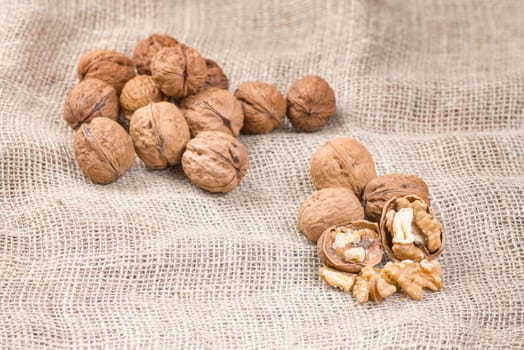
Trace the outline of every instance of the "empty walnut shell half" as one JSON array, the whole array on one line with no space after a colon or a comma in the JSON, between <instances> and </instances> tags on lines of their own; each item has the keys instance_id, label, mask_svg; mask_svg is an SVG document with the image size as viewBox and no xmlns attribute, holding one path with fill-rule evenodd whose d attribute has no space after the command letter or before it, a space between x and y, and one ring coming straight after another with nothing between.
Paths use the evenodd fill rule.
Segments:
<instances>
[{"instance_id":1,"label":"empty walnut shell half","mask_svg":"<svg viewBox=\"0 0 524 350\"><path fill-rule=\"evenodd\" d=\"M324 79L315 75L308 75L294 82L287 92L287 115L293 127L300 131L310 132L318 129L324 126L332 115L336 112L336 100L334 91Z\"/></svg>"},{"instance_id":2,"label":"empty walnut shell half","mask_svg":"<svg viewBox=\"0 0 524 350\"><path fill-rule=\"evenodd\" d=\"M377 224L364 220L358 220L346 225L334 226L326 230L320 237L317 243L318 254L321 261L325 265L341 271L357 273L363 268L367 266L374 266L380 262L383 254L380 236Z\"/></svg>"},{"instance_id":3,"label":"empty walnut shell half","mask_svg":"<svg viewBox=\"0 0 524 350\"><path fill-rule=\"evenodd\" d=\"M138 74L144 74L151 75L151 60L156 54L159 50L165 47L172 47L177 45L178 41L174 38L168 35L153 34L148 37L139 41L135 47L133 54L133 60L136 66Z\"/></svg>"},{"instance_id":4,"label":"empty walnut shell half","mask_svg":"<svg viewBox=\"0 0 524 350\"><path fill-rule=\"evenodd\" d=\"M314 185L318 189L333 187L346 187L350 189L359 197L360 197L365 186L370 180L376 177L375 163L370 153L363 144L352 138L337 138L327 142L314 154L311 160L310 169Z\"/></svg>"},{"instance_id":5,"label":"empty walnut shell half","mask_svg":"<svg viewBox=\"0 0 524 350\"><path fill-rule=\"evenodd\" d=\"M207 78L205 83L205 87L214 87L227 90L229 87L229 82L228 78L224 73L221 67L214 61L206 58L207 74Z\"/></svg>"},{"instance_id":6,"label":"empty walnut shell half","mask_svg":"<svg viewBox=\"0 0 524 350\"><path fill-rule=\"evenodd\" d=\"M114 88L101 80L92 78L88 78L83 80L70 90L65 100L64 107L64 118L68 125L75 130L83 123L98 117L104 117L117 121L119 113L118 99Z\"/></svg>"},{"instance_id":7,"label":"empty walnut shell half","mask_svg":"<svg viewBox=\"0 0 524 350\"><path fill-rule=\"evenodd\" d=\"M123 88L120 97L120 105L126 119L130 120L132 115L136 110L153 102L158 102L166 100L166 96L162 93L155 83L152 77L148 75L139 75L128 81Z\"/></svg>"},{"instance_id":8,"label":"empty walnut shell half","mask_svg":"<svg viewBox=\"0 0 524 350\"><path fill-rule=\"evenodd\" d=\"M79 80L82 80L86 78L97 78L107 83L115 88L118 95L121 91L126 82L135 76L135 67L132 60L119 52L112 50L96 50L85 53L81 58L77 67L77 72Z\"/></svg>"},{"instance_id":9,"label":"empty walnut shell half","mask_svg":"<svg viewBox=\"0 0 524 350\"><path fill-rule=\"evenodd\" d=\"M382 239L382 243L385 250L389 257L396 261L408 260L419 261L426 259L434 259L442 253L445 245L445 233L442 225L433 214L428 205L422 198L414 195L409 195L398 198L393 198L385 204L380 221L379 227Z\"/></svg>"},{"instance_id":10,"label":"empty walnut shell half","mask_svg":"<svg viewBox=\"0 0 524 350\"><path fill-rule=\"evenodd\" d=\"M194 49L182 44L177 44L176 46L163 48L158 51L151 61L151 70L153 78L160 89L166 95L175 98L182 98L195 93L204 86L207 78L207 66L204 58Z\"/></svg>"},{"instance_id":11,"label":"empty walnut shell half","mask_svg":"<svg viewBox=\"0 0 524 350\"><path fill-rule=\"evenodd\" d=\"M131 139L123 127L113 120L106 118L96 118L87 123L82 124L75 133L74 138L74 149L76 160L83 173L91 179L94 183L107 184L115 181L131 167L133 163L135 154Z\"/></svg>"},{"instance_id":12,"label":"empty walnut shell half","mask_svg":"<svg viewBox=\"0 0 524 350\"><path fill-rule=\"evenodd\" d=\"M300 231L312 242L316 242L324 231L330 227L336 225L345 225L364 218L364 212L359 200L352 191L346 188L327 188L315 192L308 197L302 204L299 210L298 217L298 226Z\"/></svg>"},{"instance_id":13,"label":"empty walnut shell half","mask_svg":"<svg viewBox=\"0 0 524 350\"><path fill-rule=\"evenodd\" d=\"M376 177L368 182L364 189L363 198L365 202L365 211L366 217L373 221L379 222L385 203L391 199L400 197L412 194L418 196L429 205L430 203L428 185L420 178L412 175L396 174L390 174Z\"/></svg>"},{"instance_id":14,"label":"empty walnut shell half","mask_svg":"<svg viewBox=\"0 0 524 350\"><path fill-rule=\"evenodd\" d=\"M215 88L209 88L202 91L195 95L190 96L181 101L181 106L184 110L185 116L190 128L192 137L194 137L203 131L218 131L237 137L244 122L244 117L241 104L232 93L226 90Z\"/></svg>"},{"instance_id":15,"label":"empty walnut shell half","mask_svg":"<svg viewBox=\"0 0 524 350\"><path fill-rule=\"evenodd\" d=\"M234 137L221 132L215 132L203 131L194 138L189 141L182 158L182 166L185 173L192 182L199 187L210 192L228 192L237 187L247 172L249 163L247 151L241 143Z\"/></svg>"},{"instance_id":16,"label":"empty walnut shell half","mask_svg":"<svg viewBox=\"0 0 524 350\"><path fill-rule=\"evenodd\" d=\"M173 165L179 164L187 143L190 138L190 134L189 129L183 114L174 104L167 102L152 103L135 111L131 119L129 131L137 153L148 169L163 169Z\"/></svg>"},{"instance_id":17,"label":"empty walnut shell half","mask_svg":"<svg viewBox=\"0 0 524 350\"><path fill-rule=\"evenodd\" d=\"M280 126L285 115L286 111L286 102L282 95L274 85L258 81L246 82L240 85L236 90L234 94L240 102L242 106L244 117L244 123L241 131L248 134L261 134L268 133Z\"/></svg>"}]
</instances>

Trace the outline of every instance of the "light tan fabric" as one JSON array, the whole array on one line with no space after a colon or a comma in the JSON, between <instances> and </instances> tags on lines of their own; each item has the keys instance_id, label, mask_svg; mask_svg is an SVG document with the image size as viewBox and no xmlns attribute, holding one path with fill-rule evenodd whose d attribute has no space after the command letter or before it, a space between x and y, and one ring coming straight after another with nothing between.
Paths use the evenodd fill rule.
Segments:
<instances>
[{"instance_id":1,"label":"light tan fabric","mask_svg":"<svg viewBox=\"0 0 524 350\"><path fill-rule=\"evenodd\" d=\"M524 339L524 1L384 1L134 1L20 2L1 0L0 13L0 347L17 349L42 348L270 349L277 348L316 349L523 348ZM139 160L118 182L107 186L92 185L81 173L74 159L72 144L73 134L61 117L65 93L76 83L76 63L84 51L99 48L117 49L130 56L137 40L155 32L170 34L221 64L231 80L231 90L243 82L256 79L275 83L283 92L300 76L316 72L332 84L338 99L338 113L327 126L317 133L296 133L287 121L280 130L265 136L240 136L250 155L250 168L240 187L226 195L212 195L192 186L179 168L166 171L147 171ZM364 143L374 156L379 174L399 172L421 176L430 185L432 206L447 230L447 247L441 258L445 275L445 289L438 293L427 292L419 303L399 294L377 305L357 306L350 295L329 288L319 279L316 249L296 229L296 215L301 202L313 191L308 159L328 138L351 135Z\"/></svg>"}]
</instances>

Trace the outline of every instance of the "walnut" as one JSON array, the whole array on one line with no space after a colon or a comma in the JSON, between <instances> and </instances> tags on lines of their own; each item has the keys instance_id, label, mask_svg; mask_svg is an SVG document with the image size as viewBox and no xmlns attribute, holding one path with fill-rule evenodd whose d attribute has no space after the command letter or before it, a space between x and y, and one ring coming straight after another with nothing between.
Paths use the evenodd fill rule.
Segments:
<instances>
[{"instance_id":1,"label":"walnut","mask_svg":"<svg viewBox=\"0 0 524 350\"><path fill-rule=\"evenodd\" d=\"M132 166L135 155L132 142L129 136L124 129L116 122L107 118L96 118L87 123L82 124L75 133L74 138L74 150L77 162L83 173L91 179L94 183L107 184L115 181L122 175Z\"/></svg>"},{"instance_id":2,"label":"walnut","mask_svg":"<svg viewBox=\"0 0 524 350\"><path fill-rule=\"evenodd\" d=\"M414 262L410 260L404 260L404 261L394 263L390 262L385 265L384 270L384 274L387 279L391 283L396 285L412 298L416 300L422 300L423 287L433 291L437 291L443 288L443 275L441 265L435 260L431 261L425 260L418 262Z\"/></svg>"},{"instance_id":3,"label":"walnut","mask_svg":"<svg viewBox=\"0 0 524 350\"><path fill-rule=\"evenodd\" d=\"M345 225L357 220L363 219L364 215L363 209L358 199L351 190L344 188L327 188L315 192L308 197L302 204L299 210L298 217L298 226L301 232L312 242L316 242L324 231L335 225Z\"/></svg>"},{"instance_id":4,"label":"walnut","mask_svg":"<svg viewBox=\"0 0 524 350\"><path fill-rule=\"evenodd\" d=\"M319 268L319 274L322 279L328 284L333 287L341 289L345 292L351 292L356 278L355 274L344 272L339 271L335 269L324 266Z\"/></svg>"},{"instance_id":5,"label":"walnut","mask_svg":"<svg viewBox=\"0 0 524 350\"><path fill-rule=\"evenodd\" d=\"M365 215L371 220L379 222L384 205L388 201L392 198L396 198L408 195L414 195L418 196L429 205L430 204L428 187L424 181L418 177L409 175L397 174L387 174L370 180L365 187L363 195L363 199L366 203L365 208Z\"/></svg>"},{"instance_id":6,"label":"walnut","mask_svg":"<svg viewBox=\"0 0 524 350\"><path fill-rule=\"evenodd\" d=\"M324 79L315 75L308 75L294 82L287 93L287 115L293 127L300 131L304 131L308 132L316 130L324 126L332 115L336 112L336 100L334 91Z\"/></svg>"},{"instance_id":7,"label":"walnut","mask_svg":"<svg viewBox=\"0 0 524 350\"><path fill-rule=\"evenodd\" d=\"M214 61L206 58L207 74L206 82L205 83L205 87L214 87L227 90L229 87L229 81L227 77L224 73L221 67Z\"/></svg>"},{"instance_id":8,"label":"walnut","mask_svg":"<svg viewBox=\"0 0 524 350\"><path fill-rule=\"evenodd\" d=\"M286 103L284 98L274 85L258 81L254 82L247 82L240 85L234 93L238 100L241 102L244 116L244 124L241 131L248 134L261 134L268 133L279 127L283 120L286 112Z\"/></svg>"},{"instance_id":9,"label":"walnut","mask_svg":"<svg viewBox=\"0 0 524 350\"><path fill-rule=\"evenodd\" d=\"M370 180L376 177L375 165L371 155L364 145L352 138L337 138L327 142L314 154L311 160L310 169L314 185L318 189L333 187L345 187L351 189L356 195L360 197L365 186Z\"/></svg>"},{"instance_id":10,"label":"walnut","mask_svg":"<svg viewBox=\"0 0 524 350\"><path fill-rule=\"evenodd\" d=\"M382 252L381 241L377 225L368 221L362 220L358 220L346 225L338 226L334 226L326 230L320 237L317 243L318 253L321 262L328 266L332 267L342 271L357 273L363 268L367 266L374 266L382 260Z\"/></svg>"},{"instance_id":11,"label":"walnut","mask_svg":"<svg viewBox=\"0 0 524 350\"><path fill-rule=\"evenodd\" d=\"M234 189L241 181L246 174L249 162L247 152L243 145L234 137L221 132L204 131L188 142L187 146L182 158L182 166L185 173L191 181L199 187L210 192L228 192Z\"/></svg>"},{"instance_id":12,"label":"walnut","mask_svg":"<svg viewBox=\"0 0 524 350\"><path fill-rule=\"evenodd\" d=\"M64 119L70 127L76 130L82 123L87 122L97 117L105 117L116 121L118 119L119 109L118 100L115 89L111 86L100 80L92 78L88 78L80 82L70 90L65 100L64 107Z\"/></svg>"},{"instance_id":13,"label":"walnut","mask_svg":"<svg viewBox=\"0 0 524 350\"><path fill-rule=\"evenodd\" d=\"M165 47L172 47L177 45L178 41L174 38L168 35L152 34L148 38L140 40L135 47L133 54L133 60L137 70L138 74L142 74L151 75L151 60L159 50Z\"/></svg>"},{"instance_id":14,"label":"walnut","mask_svg":"<svg viewBox=\"0 0 524 350\"><path fill-rule=\"evenodd\" d=\"M195 93L204 86L207 78L207 69L205 59L195 50L182 44L177 44L176 46L163 48L158 51L151 61L151 70L153 78L160 89L166 95L175 98L182 98Z\"/></svg>"},{"instance_id":15,"label":"walnut","mask_svg":"<svg viewBox=\"0 0 524 350\"><path fill-rule=\"evenodd\" d=\"M367 266L362 269L360 273L356 278L353 288L353 296L358 303L363 304L367 302L370 299L375 302L379 302L394 294L397 290L396 286L386 279L384 277L383 270Z\"/></svg>"},{"instance_id":16,"label":"walnut","mask_svg":"<svg viewBox=\"0 0 524 350\"><path fill-rule=\"evenodd\" d=\"M239 133L244 121L244 117L241 104L232 93L226 90L215 88L210 88L202 91L195 95L188 97L181 101L181 106L184 110L185 116L190 128L193 137L204 131L220 131L236 137Z\"/></svg>"},{"instance_id":17,"label":"walnut","mask_svg":"<svg viewBox=\"0 0 524 350\"><path fill-rule=\"evenodd\" d=\"M174 104L167 102L155 102L136 110L131 119L130 126L130 134L137 153L148 169L163 169L173 165L180 164L182 155L190 138L190 134L189 129L183 114Z\"/></svg>"},{"instance_id":18,"label":"walnut","mask_svg":"<svg viewBox=\"0 0 524 350\"><path fill-rule=\"evenodd\" d=\"M380 222L379 228L382 236L382 242L387 254L395 261L409 259L419 261L425 258L429 259L433 259L437 257L442 253L445 243L445 234L442 225L434 216L429 208L428 204L419 197L412 195L391 199L385 204Z\"/></svg>"},{"instance_id":19,"label":"walnut","mask_svg":"<svg viewBox=\"0 0 524 350\"><path fill-rule=\"evenodd\" d=\"M166 101L166 97L159 89L156 85L152 77L148 75L139 75L127 82L123 88L120 97L120 105L126 119L130 120L133 113L138 109L147 105L152 102Z\"/></svg>"},{"instance_id":20,"label":"walnut","mask_svg":"<svg viewBox=\"0 0 524 350\"><path fill-rule=\"evenodd\" d=\"M135 76L135 68L133 63L129 58L118 52L113 50L96 50L85 53L81 58L77 67L77 72L79 80L82 80L86 78L97 78L107 83L115 88L118 95L121 91L126 82Z\"/></svg>"}]
</instances>

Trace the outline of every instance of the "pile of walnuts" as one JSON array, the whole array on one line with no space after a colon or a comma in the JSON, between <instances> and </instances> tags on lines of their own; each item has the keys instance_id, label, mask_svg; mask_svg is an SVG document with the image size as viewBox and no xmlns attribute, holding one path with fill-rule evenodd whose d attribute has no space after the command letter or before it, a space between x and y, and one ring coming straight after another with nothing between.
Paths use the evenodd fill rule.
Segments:
<instances>
[{"instance_id":1,"label":"pile of walnuts","mask_svg":"<svg viewBox=\"0 0 524 350\"><path fill-rule=\"evenodd\" d=\"M442 253L445 243L445 234L442 225L433 214L430 208L429 189L423 180L415 176L396 174L377 176L374 161L369 151L354 138L338 138L327 142L312 156L310 168L312 179L317 191L308 197L299 209L298 228L311 241L317 244L318 256L324 265L320 269L320 275L329 285L351 293L358 303L364 303L370 300L378 302L401 290L415 300L421 300L423 287L436 292L443 288L442 269L436 258ZM382 267L375 267L383 261L384 250L391 260Z\"/></svg>"},{"instance_id":2,"label":"pile of walnuts","mask_svg":"<svg viewBox=\"0 0 524 350\"><path fill-rule=\"evenodd\" d=\"M171 36L154 34L138 42L134 50L133 60L114 50L99 50L88 52L81 57L77 69L79 82L67 95L64 107L64 120L75 130L74 151L79 167L93 182L103 184L114 182L132 166L136 153L148 169L163 169L180 164L188 178L199 187L210 192L229 192L239 184L247 171L249 161L247 151L237 138L240 132L247 134L263 134L279 128L286 114L293 127L300 131L314 131L325 125L336 110L335 94L326 81L320 77L312 75L306 76L293 83L285 98L273 84L258 81L244 82L232 93L228 91L229 81L219 65Z\"/></svg>"}]
</instances>

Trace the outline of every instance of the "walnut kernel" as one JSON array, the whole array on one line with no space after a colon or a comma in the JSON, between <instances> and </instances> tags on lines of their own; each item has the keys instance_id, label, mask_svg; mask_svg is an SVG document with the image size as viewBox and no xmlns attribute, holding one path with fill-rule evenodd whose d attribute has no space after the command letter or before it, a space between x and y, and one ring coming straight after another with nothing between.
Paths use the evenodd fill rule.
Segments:
<instances>
[{"instance_id":1,"label":"walnut kernel","mask_svg":"<svg viewBox=\"0 0 524 350\"><path fill-rule=\"evenodd\" d=\"M356 278L353 290L353 296L358 303L363 304L367 302L370 299L375 302L379 302L394 294L397 290L396 286L386 279L384 278L383 271L379 269L368 266L361 270L360 274Z\"/></svg>"},{"instance_id":2,"label":"walnut kernel","mask_svg":"<svg viewBox=\"0 0 524 350\"><path fill-rule=\"evenodd\" d=\"M152 77L148 75L138 75L126 83L123 88L120 97L120 105L126 119L130 120L134 112L138 109L147 105L152 102L166 101L166 97L156 85Z\"/></svg>"},{"instance_id":3,"label":"walnut kernel","mask_svg":"<svg viewBox=\"0 0 524 350\"><path fill-rule=\"evenodd\" d=\"M344 272L339 271L335 269L324 266L319 268L319 275L326 283L335 288L339 288L345 292L351 292L356 278L355 274Z\"/></svg>"},{"instance_id":4,"label":"walnut kernel","mask_svg":"<svg viewBox=\"0 0 524 350\"><path fill-rule=\"evenodd\" d=\"M437 291L443 288L443 275L441 265L435 260L431 261L425 260L418 262L414 262L410 260L403 260L405 261L395 263L389 262L384 267L384 275L391 283L396 285L412 298L416 300L422 300L423 287L433 291Z\"/></svg>"}]
</instances>

